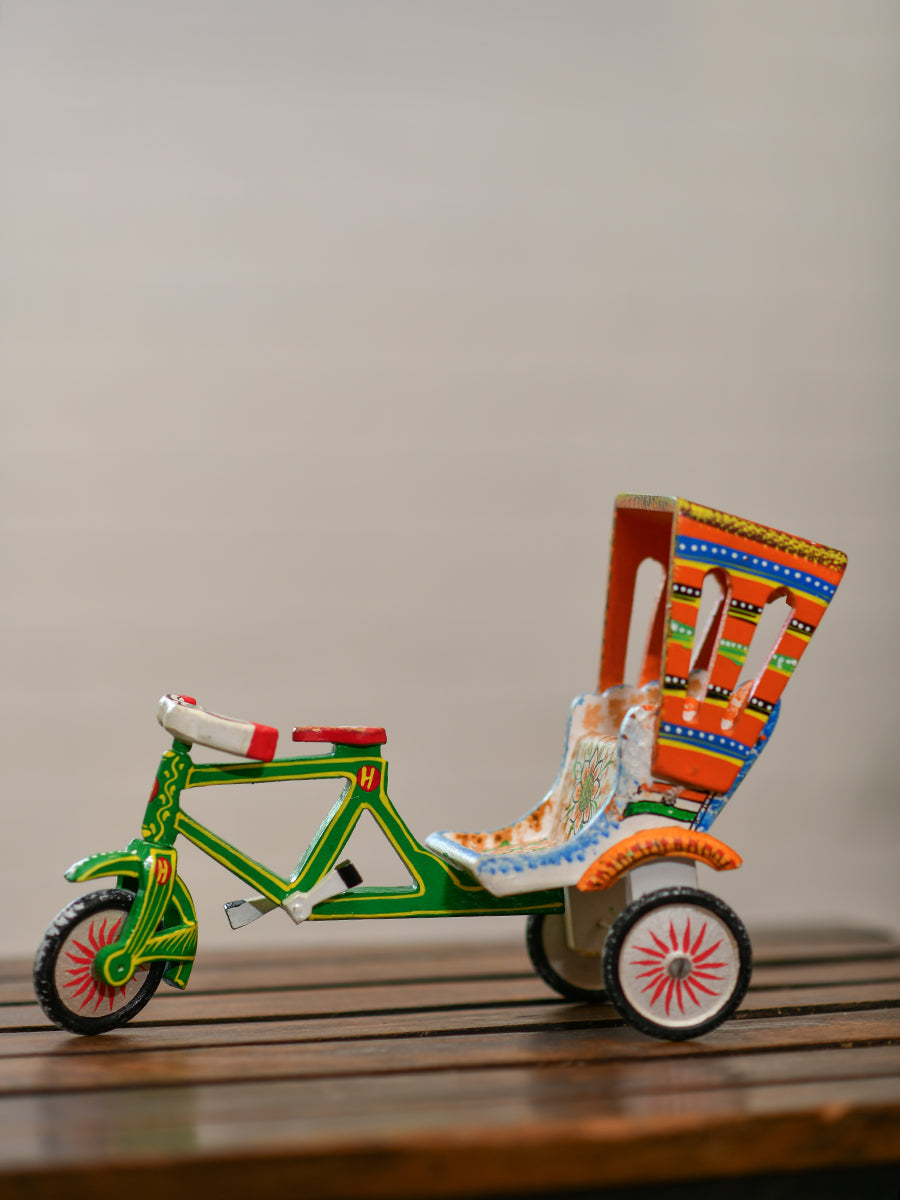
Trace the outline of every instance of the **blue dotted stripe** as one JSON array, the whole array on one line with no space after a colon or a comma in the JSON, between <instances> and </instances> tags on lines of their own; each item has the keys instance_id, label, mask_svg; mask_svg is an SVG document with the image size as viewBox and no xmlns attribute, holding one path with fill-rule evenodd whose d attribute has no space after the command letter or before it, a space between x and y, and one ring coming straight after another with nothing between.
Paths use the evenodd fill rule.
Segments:
<instances>
[{"instance_id":1,"label":"blue dotted stripe","mask_svg":"<svg viewBox=\"0 0 900 1200\"><path fill-rule=\"evenodd\" d=\"M577 863L587 864L596 858L601 844L609 839L618 829L618 822L611 822L604 812L596 815L581 832L568 840L539 850L526 851L522 850L506 854L493 854L489 852L479 855L474 869L478 875L519 875L544 868Z\"/></svg>"},{"instance_id":2,"label":"blue dotted stripe","mask_svg":"<svg viewBox=\"0 0 900 1200\"><path fill-rule=\"evenodd\" d=\"M746 761L753 752L752 748L728 736L674 724L664 721L660 730L660 740L685 748L700 750Z\"/></svg>"},{"instance_id":3,"label":"blue dotted stripe","mask_svg":"<svg viewBox=\"0 0 900 1200\"><path fill-rule=\"evenodd\" d=\"M677 543L677 556L687 561L733 569L762 578L769 582L783 585L827 603L834 595L836 587L805 569L797 569L779 564L758 555L742 552L706 539L705 540L680 537Z\"/></svg>"}]
</instances>

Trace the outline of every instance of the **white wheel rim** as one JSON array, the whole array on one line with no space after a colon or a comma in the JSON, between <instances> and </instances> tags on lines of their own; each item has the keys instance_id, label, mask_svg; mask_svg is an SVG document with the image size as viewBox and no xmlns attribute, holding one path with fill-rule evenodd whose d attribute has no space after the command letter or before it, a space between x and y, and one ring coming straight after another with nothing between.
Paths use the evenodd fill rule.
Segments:
<instances>
[{"instance_id":1,"label":"white wheel rim","mask_svg":"<svg viewBox=\"0 0 900 1200\"><path fill-rule=\"evenodd\" d=\"M583 955L571 949L566 940L565 929L565 920L563 916L554 914L545 916L542 929L543 948L548 962L553 971L563 980L573 986L589 991L603 991L602 963L600 955Z\"/></svg>"},{"instance_id":2,"label":"white wheel rim","mask_svg":"<svg viewBox=\"0 0 900 1200\"><path fill-rule=\"evenodd\" d=\"M738 984L741 964L739 946L728 924L715 912L695 904L660 904L637 919L622 941L618 967L619 983L626 1000L641 1017L665 1028L685 1028L700 1024L715 1016L730 1000Z\"/></svg>"},{"instance_id":3,"label":"white wheel rim","mask_svg":"<svg viewBox=\"0 0 900 1200\"><path fill-rule=\"evenodd\" d=\"M139 966L133 977L120 987L112 987L96 977L92 969L94 960L99 949L115 940L127 915L121 908L111 907L91 914L79 921L64 939L57 955L54 971L54 981L57 995L70 1012L85 1018L101 1018L118 1011L130 1002L143 985L149 969L147 963Z\"/></svg>"}]
</instances>

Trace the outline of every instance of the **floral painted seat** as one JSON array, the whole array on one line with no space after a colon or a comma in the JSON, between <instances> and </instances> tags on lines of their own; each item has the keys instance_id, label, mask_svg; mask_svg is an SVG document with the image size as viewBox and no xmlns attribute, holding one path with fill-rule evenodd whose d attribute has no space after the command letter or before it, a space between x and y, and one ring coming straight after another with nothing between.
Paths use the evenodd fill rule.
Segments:
<instances>
[{"instance_id":1,"label":"floral painted seat","mask_svg":"<svg viewBox=\"0 0 900 1200\"><path fill-rule=\"evenodd\" d=\"M501 895L574 884L600 852L618 840L625 804L649 773L649 756L658 695L656 683L638 689L622 685L576 698L571 707L564 757L554 786L537 808L511 825L483 833L435 832L424 843L435 853L470 872L491 893ZM628 834L645 824L660 825L659 817L628 819Z\"/></svg>"}]
</instances>

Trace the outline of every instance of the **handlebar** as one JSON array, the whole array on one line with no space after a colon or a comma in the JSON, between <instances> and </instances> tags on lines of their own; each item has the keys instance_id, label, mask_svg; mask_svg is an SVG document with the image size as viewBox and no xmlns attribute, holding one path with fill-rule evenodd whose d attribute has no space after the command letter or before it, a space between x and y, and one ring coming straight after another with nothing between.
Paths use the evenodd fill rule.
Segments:
<instances>
[{"instance_id":1,"label":"handlebar","mask_svg":"<svg viewBox=\"0 0 900 1200\"><path fill-rule=\"evenodd\" d=\"M170 693L159 700L157 720L164 729L178 739L191 744L196 743L223 752L267 762L274 758L279 732L274 727L215 714L203 709L192 697Z\"/></svg>"}]
</instances>

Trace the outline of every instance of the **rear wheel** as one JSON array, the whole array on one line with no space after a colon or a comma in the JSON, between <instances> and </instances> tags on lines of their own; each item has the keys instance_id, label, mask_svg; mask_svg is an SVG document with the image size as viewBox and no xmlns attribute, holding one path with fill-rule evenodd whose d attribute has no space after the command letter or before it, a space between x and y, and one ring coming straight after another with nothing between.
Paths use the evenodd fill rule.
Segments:
<instances>
[{"instance_id":1,"label":"rear wheel","mask_svg":"<svg viewBox=\"0 0 900 1200\"><path fill-rule=\"evenodd\" d=\"M152 997L162 977L165 962L141 963L130 980L120 987L111 987L96 975L93 964L99 950L116 940L134 901L134 894L123 889L106 889L77 898L59 914L46 932L37 952L34 967L34 983L37 999L46 1016L58 1027L74 1033L98 1034L119 1026L132 1019Z\"/></svg>"},{"instance_id":2,"label":"rear wheel","mask_svg":"<svg viewBox=\"0 0 900 1200\"><path fill-rule=\"evenodd\" d=\"M566 998L580 1002L597 1003L607 999L603 984L602 961L599 955L583 955L572 949L567 943L564 916L560 914L542 914L529 916L526 932L526 944L533 966L549 986Z\"/></svg>"},{"instance_id":3,"label":"rear wheel","mask_svg":"<svg viewBox=\"0 0 900 1200\"><path fill-rule=\"evenodd\" d=\"M747 991L752 967L751 943L738 916L718 897L693 888L675 887L651 892L629 905L614 922L604 947L603 974L610 1000L629 1023L646 1034L670 1040L681 1040L699 1036L718 1026L736 1009Z\"/></svg>"}]
</instances>

